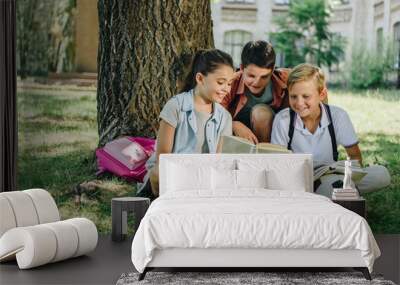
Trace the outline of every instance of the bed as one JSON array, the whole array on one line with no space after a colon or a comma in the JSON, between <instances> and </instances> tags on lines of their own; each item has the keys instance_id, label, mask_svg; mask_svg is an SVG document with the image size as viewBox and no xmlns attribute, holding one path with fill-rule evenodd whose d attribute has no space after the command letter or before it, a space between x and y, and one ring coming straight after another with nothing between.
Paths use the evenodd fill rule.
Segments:
<instances>
[{"instance_id":1,"label":"bed","mask_svg":"<svg viewBox=\"0 0 400 285\"><path fill-rule=\"evenodd\" d=\"M352 267L361 270L366 278L370 280L374 261L381 254L369 226L364 218L334 203L330 199L313 193L313 168L311 154L169 154L160 156L160 197L153 202L139 226L132 244L132 262L140 274L139 279L143 279L147 271L159 267L264 267Z\"/></svg>"}]
</instances>

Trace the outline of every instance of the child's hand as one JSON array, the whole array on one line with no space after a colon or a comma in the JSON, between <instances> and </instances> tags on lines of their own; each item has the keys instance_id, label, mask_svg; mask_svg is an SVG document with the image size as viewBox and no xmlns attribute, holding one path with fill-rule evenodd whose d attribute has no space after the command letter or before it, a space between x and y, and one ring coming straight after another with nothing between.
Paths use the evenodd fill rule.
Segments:
<instances>
[{"instance_id":1,"label":"child's hand","mask_svg":"<svg viewBox=\"0 0 400 285\"><path fill-rule=\"evenodd\" d=\"M233 132L236 136L247 139L248 140L255 144L259 143L257 138L254 134L247 126L242 123L238 121L233 121L232 128L233 128Z\"/></svg>"}]
</instances>

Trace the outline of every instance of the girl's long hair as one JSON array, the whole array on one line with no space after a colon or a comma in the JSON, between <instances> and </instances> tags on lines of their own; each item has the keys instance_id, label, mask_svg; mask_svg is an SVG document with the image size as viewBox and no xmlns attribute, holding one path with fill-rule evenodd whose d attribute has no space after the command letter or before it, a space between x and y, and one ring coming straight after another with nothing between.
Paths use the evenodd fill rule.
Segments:
<instances>
[{"instance_id":1,"label":"girl's long hair","mask_svg":"<svg viewBox=\"0 0 400 285\"><path fill-rule=\"evenodd\" d=\"M230 55L220 50L216 49L211 49L207 50L201 50L197 51L192 61L190 70L184 82L184 86L180 92L186 92L192 89L196 86L196 74L199 73L203 74L205 77L209 73L211 73L217 69L221 65L226 65L232 67L234 70L233 61Z\"/></svg>"}]
</instances>

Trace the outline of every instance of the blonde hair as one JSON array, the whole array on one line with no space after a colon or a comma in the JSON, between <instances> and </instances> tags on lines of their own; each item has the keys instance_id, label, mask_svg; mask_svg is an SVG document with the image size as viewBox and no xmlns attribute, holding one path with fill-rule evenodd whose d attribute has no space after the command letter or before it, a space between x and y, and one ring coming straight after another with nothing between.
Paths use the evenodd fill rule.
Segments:
<instances>
[{"instance_id":1,"label":"blonde hair","mask_svg":"<svg viewBox=\"0 0 400 285\"><path fill-rule=\"evenodd\" d=\"M296 83L309 80L310 79L315 79L318 87L318 91L321 92L325 87L325 76L321 69L319 67L306 63L302 63L304 64L297 65L290 73L288 78L287 85L288 90Z\"/></svg>"}]
</instances>

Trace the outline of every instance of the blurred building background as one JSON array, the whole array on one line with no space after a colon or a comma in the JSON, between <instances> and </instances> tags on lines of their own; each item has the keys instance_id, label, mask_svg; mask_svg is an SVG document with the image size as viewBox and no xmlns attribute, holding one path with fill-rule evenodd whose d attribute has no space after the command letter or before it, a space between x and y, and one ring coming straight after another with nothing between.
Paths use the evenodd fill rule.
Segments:
<instances>
[{"instance_id":1,"label":"blurred building background","mask_svg":"<svg viewBox=\"0 0 400 285\"><path fill-rule=\"evenodd\" d=\"M26 0L18 2L17 19L17 58L18 74L22 77L29 75L47 75L54 76L58 74L81 74L94 80L97 72L98 33L99 29L98 20L97 0ZM356 44L361 45L365 50L383 52L384 43L390 43L393 47L394 58L393 70L399 67L400 47L400 0L327 0L332 8L329 23L329 30L344 37L346 41L345 51L342 63L330 69L331 73L340 72L352 59L352 52ZM270 33L278 31L274 18L287 15L289 7L289 0L211 0L211 6L215 47L226 51L232 55L237 66L240 62L240 55L243 45L250 40L271 40ZM277 66L285 66L285 57L278 52ZM49 50L44 50L47 45Z\"/></svg>"},{"instance_id":2,"label":"blurred building background","mask_svg":"<svg viewBox=\"0 0 400 285\"><path fill-rule=\"evenodd\" d=\"M75 33L76 37L75 44L75 70L78 72L97 72L97 59L99 36L98 12L97 9L97 0L77 0L76 5L77 12L76 17L76 26Z\"/></svg>"},{"instance_id":3,"label":"blurred building background","mask_svg":"<svg viewBox=\"0 0 400 285\"><path fill-rule=\"evenodd\" d=\"M400 46L400 0L343 0L341 1L331 1L333 9L329 27L331 31L342 35L347 41L345 56L346 61L350 61L353 46L357 43L365 43L367 49L382 49L383 41L395 41L395 54L398 55ZM291 0L222 0L218 1L213 1L212 8L213 27L215 47L225 50L232 55L236 64L240 63L240 50L247 41L260 39L269 40L271 32L277 31L277 26L274 22L275 17L287 14L289 2ZM284 66L284 57L278 56L278 66Z\"/></svg>"}]
</instances>

